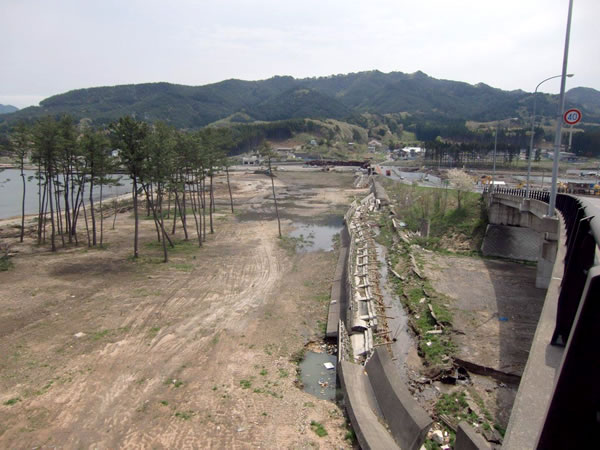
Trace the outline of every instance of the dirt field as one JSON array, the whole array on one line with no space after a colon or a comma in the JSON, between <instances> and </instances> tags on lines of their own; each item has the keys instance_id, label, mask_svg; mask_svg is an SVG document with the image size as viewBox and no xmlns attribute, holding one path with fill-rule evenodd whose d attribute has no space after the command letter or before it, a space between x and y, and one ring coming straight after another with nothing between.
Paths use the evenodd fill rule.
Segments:
<instances>
[{"instance_id":1,"label":"dirt field","mask_svg":"<svg viewBox=\"0 0 600 450\"><path fill-rule=\"evenodd\" d=\"M535 288L536 267L508 261L445 255L422 251L421 256L425 264L425 272L435 290L446 295L449 300L448 306L452 313L455 332L453 339L457 346L456 357L461 360L501 372L496 378L476 375L471 372L472 387L483 400L487 408L502 426L506 427L518 387L518 379L523 373L545 296L546 290ZM443 385L438 383L438 387L447 390ZM509 375L506 380L502 374Z\"/></svg>"},{"instance_id":2,"label":"dirt field","mask_svg":"<svg viewBox=\"0 0 600 450\"><path fill-rule=\"evenodd\" d=\"M343 413L334 403L317 399L295 387L296 365L289 359L307 343L320 337L319 321L325 320L328 294L336 259L335 252L294 253L280 245L270 199L270 180L264 175L233 173L236 214L228 212L228 195L222 179L218 179L215 230L201 249L192 244L180 245L167 264L158 263L160 249L148 246L155 238L153 221L141 221L140 261L131 261L133 221L131 211L117 215L116 230L105 224L107 249L70 248L51 253L28 244L15 246L14 268L0 275L0 448L350 448ZM284 172L275 181L282 198L283 231L288 231L292 219L321 220L344 211L353 194L351 174ZM320 438L311 428L311 420L322 424L329 434ZM15 235L6 222L0 225L0 236Z\"/></svg>"}]
</instances>

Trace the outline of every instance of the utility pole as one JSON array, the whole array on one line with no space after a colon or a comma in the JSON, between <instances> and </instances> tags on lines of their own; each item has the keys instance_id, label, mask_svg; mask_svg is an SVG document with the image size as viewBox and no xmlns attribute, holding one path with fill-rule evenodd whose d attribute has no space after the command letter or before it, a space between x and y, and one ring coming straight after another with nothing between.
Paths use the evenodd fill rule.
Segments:
<instances>
[{"instance_id":1,"label":"utility pole","mask_svg":"<svg viewBox=\"0 0 600 450\"><path fill-rule=\"evenodd\" d=\"M569 0L569 4L567 24L563 60L559 108L557 115L557 125L554 144L554 157L552 175L552 184L548 212L548 217L553 217L555 214L555 208L557 192L557 188L558 168L560 155L561 137L561 129L562 125L565 100L565 88L567 72L568 55L571 23L573 0Z\"/></svg>"}]
</instances>

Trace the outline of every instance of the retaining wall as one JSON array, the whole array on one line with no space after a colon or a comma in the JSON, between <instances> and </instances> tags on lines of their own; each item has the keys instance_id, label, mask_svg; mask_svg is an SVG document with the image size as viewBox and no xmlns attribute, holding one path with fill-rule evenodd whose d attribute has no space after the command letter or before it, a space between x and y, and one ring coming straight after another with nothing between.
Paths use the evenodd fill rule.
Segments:
<instances>
[{"instance_id":1,"label":"retaining wall","mask_svg":"<svg viewBox=\"0 0 600 450\"><path fill-rule=\"evenodd\" d=\"M346 311L348 316L338 322L338 376L345 395L345 405L360 446L364 449L419 449L432 422L429 416L414 400L401 380L386 347L374 347L373 331L377 326L377 317L371 284L379 281L369 279L369 230L361 224L361 216L379 207L383 202L377 202L385 192L381 186L376 189L373 183L372 192L360 202L353 202L345 217L349 241L347 252L345 276L334 283L346 287L346 292L337 287L334 295L342 295L346 298L338 301L342 317ZM366 366L354 363L360 358L366 360ZM336 280L340 271L336 270Z\"/></svg>"}]
</instances>

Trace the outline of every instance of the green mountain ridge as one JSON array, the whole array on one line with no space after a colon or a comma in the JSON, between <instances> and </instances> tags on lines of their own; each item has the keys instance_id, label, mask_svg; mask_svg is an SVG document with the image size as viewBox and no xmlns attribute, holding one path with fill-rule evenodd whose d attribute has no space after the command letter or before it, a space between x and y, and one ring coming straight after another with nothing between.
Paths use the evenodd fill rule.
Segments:
<instances>
[{"instance_id":1,"label":"green mountain ridge","mask_svg":"<svg viewBox=\"0 0 600 450\"><path fill-rule=\"evenodd\" d=\"M506 91L480 83L473 85L463 82L432 78L420 71L410 74L399 72L384 73L375 71L299 79L288 76L276 76L265 80L251 81L231 79L203 86L187 86L163 82L80 89L47 98L41 102L39 107L29 107L0 117L0 127L5 127L20 119L28 120L47 115L70 114L78 119L87 118L98 124L105 124L124 115L130 115L149 122L163 120L179 128L199 128L237 114L245 120L271 121L295 118L324 118L347 119L365 113L385 114L407 112L422 121L455 119L481 121L488 121L520 116L528 120L533 101L533 95L522 90ZM600 92L590 88L574 88L567 93L567 107L581 107L586 123L600 122ZM558 104L558 95L537 94L537 111L540 116L554 117Z\"/></svg>"},{"instance_id":2,"label":"green mountain ridge","mask_svg":"<svg viewBox=\"0 0 600 450\"><path fill-rule=\"evenodd\" d=\"M12 113L18 111L18 108L14 106L10 105L6 105L0 104L0 114L7 114Z\"/></svg>"}]
</instances>

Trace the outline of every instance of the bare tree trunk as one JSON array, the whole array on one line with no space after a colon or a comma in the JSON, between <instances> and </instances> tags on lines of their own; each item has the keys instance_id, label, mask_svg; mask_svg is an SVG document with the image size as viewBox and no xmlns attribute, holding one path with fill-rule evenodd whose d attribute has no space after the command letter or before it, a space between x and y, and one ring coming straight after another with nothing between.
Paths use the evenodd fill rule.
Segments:
<instances>
[{"instance_id":1,"label":"bare tree trunk","mask_svg":"<svg viewBox=\"0 0 600 450\"><path fill-rule=\"evenodd\" d=\"M162 232L164 238L165 237L167 238L166 239L171 247L175 247L173 243L164 229L163 223L160 221L157 213L155 204L154 203L151 198L151 200L148 204L152 212L153 216L155 222ZM142 184L142 187L145 191L147 195L149 193L146 189L146 185ZM150 198L150 196L147 197Z\"/></svg>"},{"instance_id":2,"label":"bare tree trunk","mask_svg":"<svg viewBox=\"0 0 600 450\"><path fill-rule=\"evenodd\" d=\"M72 239L71 224L72 226L71 217L71 210L69 200L69 179L70 181L69 172L69 167L65 168L66 173L63 176L63 180L65 188L64 193L64 204L66 232L68 236L68 242L72 244Z\"/></svg>"},{"instance_id":3,"label":"bare tree trunk","mask_svg":"<svg viewBox=\"0 0 600 450\"><path fill-rule=\"evenodd\" d=\"M210 178L210 189L209 193L210 205L209 209L210 225L210 233L214 235L213 218L214 205L213 186L213 176L211 173Z\"/></svg>"},{"instance_id":4,"label":"bare tree trunk","mask_svg":"<svg viewBox=\"0 0 600 450\"><path fill-rule=\"evenodd\" d=\"M187 213L186 208L186 182L185 178L182 174L181 177L183 182L182 203L182 207L180 211L181 218L184 231L184 240L188 241L188 236L186 220Z\"/></svg>"},{"instance_id":5,"label":"bare tree trunk","mask_svg":"<svg viewBox=\"0 0 600 450\"><path fill-rule=\"evenodd\" d=\"M232 214L234 213L234 209L233 202L231 186L230 184L229 171L227 166L225 166L227 181L228 188L229 192L231 209Z\"/></svg>"},{"instance_id":6,"label":"bare tree trunk","mask_svg":"<svg viewBox=\"0 0 600 450\"><path fill-rule=\"evenodd\" d=\"M52 195L52 177L51 175L48 176L49 190L48 196L50 208L51 228L51 249L54 253L56 251L55 236L56 231L55 226L54 211Z\"/></svg>"},{"instance_id":7,"label":"bare tree trunk","mask_svg":"<svg viewBox=\"0 0 600 450\"><path fill-rule=\"evenodd\" d=\"M142 185L144 186L148 186L143 188L146 194L146 196L148 200L147 205L152 209L156 233L157 233L157 239L160 244L161 240L161 233L159 225L157 222L156 214L154 214L154 205L153 184L151 183L148 185Z\"/></svg>"},{"instance_id":8,"label":"bare tree trunk","mask_svg":"<svg viewBox=\"0 0 600 450\"><path fill-rule=\"evenodd\" d=\"M278 212L278 208L275 190L273 174L271 166L271 160L272 159L268 158L269 170L269 172L272 184L272 188L274 200L276 214L278 225L279 236L281 239L282 235L281 230L280 220Z\"/></svg>"},{"instance_id":9,"label":"bare tree trunk","mask_svg":"<svg viewBox=\"0 0 600 450\"><path fill-rule=\"evenodd\" d=\"M42 244L41 243L42 229L42 214L44 202L44 199L42 195L41 169L40 164L38 164L38 231L37 229L38 235L38 245ZM45 196L45 189L44 194Z\"/></svg>"},{"instance_id":10,"label":"bare tree trunk","mask_svg":"<svg viewBox=\"0 0 600 450\"><path fill-rule=\"evenodd\" d=\"M117 201L115 196L114 201L114 216L112 226L112 230L116 229L115 228L115 224L117 215Z\"/></svg>"},{"instance_id":11,"label":"bare tree trunk","mask_svg":"<svg viewBox=\"0 0 600 450\"><path fill-rule=\"evenodd\" d=\"M177 191L175 191L174 208L174 215L173 220L172 233L170 234L174 235L176 230L177 212L180 207L180 204Z\"/></svg>"},{"instance_id":12,"label":"bare tree trunk","mask_svg":"<svg viewBox=\"0 0 600 450\"><path fill-rule=\"evenodd\" d=\"M206 179L205 175L203 175L202 184L202 204L203 226L203 240L206 241L206 200L205 196L206 190L205 183Z\"/></svg>"},{"instance_id":13,"label":"bare tree trunk","mask_svg":"<svg viewBox=\"0 0 600 450\"><path fill-rule=\"evenodd\" d=\"M48 181L46 178L45 182L44 191L44 195L43 216L43 230L42 243L45 244L46 242L46 232L47 222L48 216L47 218L48 213L47 213L49 206L49 194Z\"/></svg>"},{"instance_id":14,"label":"bare tree trunk","mask_svg":"<svg viewBox=\"0 0 600 450\"><path fill-rule=\"evenodd\" d=\"M86 209L83 199L83 197L81 201L84 215L84 219L86 232L87 237L88 247L91 247L91 242L90 233L89 229L87 216Z\"/></svg>"},{"instance_id":15,"label":"bare tree trunk","mask_svg":"<svg viewBox=\"0 0 600 450\"><path fill-rule=\"evenodd\" d=\"M164 220L162 210L162 192L160 184L157 186L158 206L159 210L160 226L161 231L163 235L162 240L163 253L164 257L164 263L168 262L168 255L166 242L168 238L167 234L164 227Z\"/></svg>"},{"instance_id":16,"label":"bare tree trunk","mask_svg":"<svg viewBox=\"0 0 600 450\"><path fill-rule=\"evenodd\" d=\"M137 179L138 178L134 177L132 186L133 190L133 197L134 219L135 224L134 233L134 258L138 258L138 237L139 223L138 210L137 183Z\"/></svg>"},{"instance_id":17,"label":"bare tree trunk","mask_svg":"<svg viewBox=\"0 0 600 450\"><path fill-rule=\"evenodd\" d=\"M24 238L24 232L25 210L25 204L26 186L26 182L24 172L24 164L22 158L21 161L20 167L21 175L21 176L23 184L22 207L21 227L20 238L20 242L23 242Z\"/></svg>"},{"instance_id":18,"label":"bare tree trunk","mask_svg":"<svg viewBox=\"0 0 600 450\"><path fill-rule=\"evenodd\" d=\"M172 192L170 188L168 191L168 201L167 210L167 214L166 218L169 219L170 219L170 215L171 203Z\"/></svg>"},{"instance_id":19,"label":"bare tree trunk","mask_svg":"<svg viewBox=\"0 0 600 450\"><path fill-rule=\"evenodd\" d=\"M94 185L93 180L93 171L90 177L90 189L89 196L90 210L92 229L92 242L93 246L96 246L97 242L96 235L96 225L94 208L93 197L93 189Z\"/></svg>"},{"instance_id":20,"label":"bare tree trunk","mask_svg":"<svg viewBox=\"0 0 600 450\"><path fill-rule=\"evenodd\" d=\"M60 190L59 177L60 176L56 175L55 192L55 196L57 215L57 223L58 233L61 238L63 248L65 247L65 243L63 229L62 211L60 203Z\"/></svg>"},{"instance_id":21,"label":"bare tree trunk","mask_svg":"<svg viewBox=\"0 0 600 450\"><path fill-rule=\"evenodd\" d=\"M101 182L100 187L100 245L102 248L103 244L103 185Z\"/></svg>"},{"instance_id":22,"label":"bare tree trunk","mask_svg":"<svg viewBox=\"0 0 600 450\"><path fill-rule=\"evenodd\" d=\"M199 246L203 246L202 245L201 231L199 227L198 216L198 205L199 201L198 196L196 191L196 195L192 195L191 197L192 205L192 210L195 223L196 230L198 238ZM191 185L195 187L194 179L191 180Z\"/></svg>"}]
</instances>

